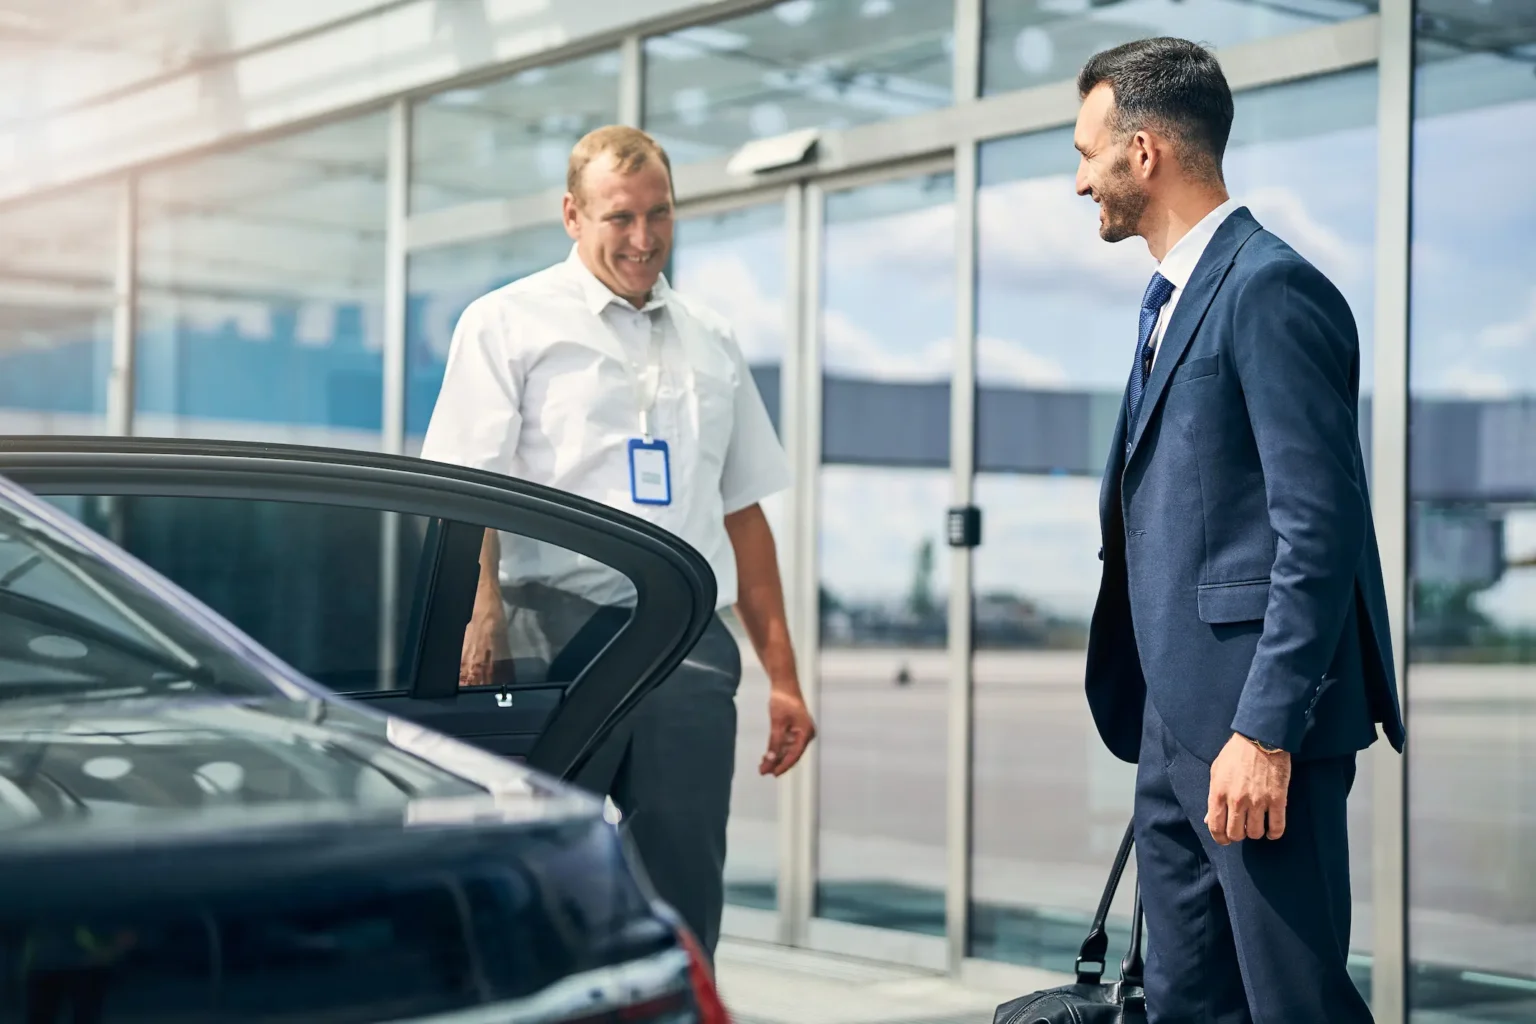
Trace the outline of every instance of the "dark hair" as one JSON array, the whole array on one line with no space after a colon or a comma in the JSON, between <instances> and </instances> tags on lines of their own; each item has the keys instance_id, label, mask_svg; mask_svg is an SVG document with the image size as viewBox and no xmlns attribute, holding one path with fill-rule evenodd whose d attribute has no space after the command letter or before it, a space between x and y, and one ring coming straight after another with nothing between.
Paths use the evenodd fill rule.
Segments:
<instances>
[{"instance_id":1,"label":"dark hair","mask_svg":"<svg viewBox=\"0 0 1536 1024\"><path fill-rule=\"evenodd\" d=\"M1132 42L1101 52L1090 59L1078 76L1079 97L1085 97L1098 85L1108 83L1116 101L1109 125L1119 138L1149 126L1165 134L1173 141L1182 163L1193 173L1221 178L1221 165L1234 117L1234 106L1230 89L1216 57L1206 48L1182 38L1158 37Z\"/></svg>"}]
</instances>

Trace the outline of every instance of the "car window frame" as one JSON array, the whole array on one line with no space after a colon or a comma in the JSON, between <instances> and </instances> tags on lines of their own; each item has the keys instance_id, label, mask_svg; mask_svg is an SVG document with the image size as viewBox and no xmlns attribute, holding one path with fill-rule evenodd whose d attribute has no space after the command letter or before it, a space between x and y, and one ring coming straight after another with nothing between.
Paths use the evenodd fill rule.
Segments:
<instances>
[{"instance_id":1,"label":"car window frame","mask_svg":"<svg viewBox=\"0 0 1536 1024\"><path fill-rule=\"evenodd\" d=\"M236 441L50 435L0 437L0 474L37 496L83 495L269 500L375 510L442 520L449 529L439 530L421 636L408 641L401 662L403 688L369 695L368 705L420 700L443 706L458 700L457 655L470 609L460 585L446 592L459 595L458 608L445 599L439 568L448 543L465 543L466 530L478 539L485 527L553 544L591 557L628 577L637 590L631 622L584 668L536 740L525 762L564 779L573 777L626 714L680 664L703 633L715 611L716 582L707 560L686 542L652 523L595 501L524 480L409 456L309 446ZM189 597L184 590L113 544L114 563L134 573L149 571L160 586ZM244 638L239 626L204 608L206 614ZM343 699L353 698L310 682L320 694ZM451 686L445 666L452 656Z\"/></svg>"}]
</instances>

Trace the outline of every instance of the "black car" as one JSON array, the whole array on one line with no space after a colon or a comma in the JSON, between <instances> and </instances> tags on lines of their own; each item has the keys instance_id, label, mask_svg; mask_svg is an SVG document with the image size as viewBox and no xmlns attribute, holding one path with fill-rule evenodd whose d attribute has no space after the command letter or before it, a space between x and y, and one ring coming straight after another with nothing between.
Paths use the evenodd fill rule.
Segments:
<instances>
[{"instance_id":1,"label":"black car","mask_svg":"<svg viewBox=\"0 0 1536 1024\"><path fill-rule=\"evenodd\" d=\"M714 606L715 580L701 556L663 531L601 505L507 478L405 457L231 442L11 437L0 442L0 853L0 1019L34 1021L451 1022L716 1024L728 1020L696 943L652 892L599 799L570 784L596 746L701 636ZM496 530L519 567L561 565L619 597L629 621L586 664L517 641L490 684L461 689L458 668L486 530Z\"/></svg>"}]
</instances>

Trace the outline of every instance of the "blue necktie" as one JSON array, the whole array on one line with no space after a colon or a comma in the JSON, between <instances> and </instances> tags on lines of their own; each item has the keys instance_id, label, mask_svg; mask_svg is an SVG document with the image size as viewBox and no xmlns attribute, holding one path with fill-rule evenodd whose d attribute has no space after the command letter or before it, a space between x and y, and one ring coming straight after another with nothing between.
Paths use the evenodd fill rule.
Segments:
<instances>
[{"instance_id":1,"label":"blue necktie","mask_svg":"<svg viewBox=\"0 0 1536 1024\"><path fill-rule=\"evenodd\" d=\"M1159 273L1154 273L1144 294L1140 312L1137 351L1128 389L1128 431L1134 428L1155 352L1151 342L1153 329L1163 306L1174 291L1174 285Z\"/></svg>"}]
</instances>

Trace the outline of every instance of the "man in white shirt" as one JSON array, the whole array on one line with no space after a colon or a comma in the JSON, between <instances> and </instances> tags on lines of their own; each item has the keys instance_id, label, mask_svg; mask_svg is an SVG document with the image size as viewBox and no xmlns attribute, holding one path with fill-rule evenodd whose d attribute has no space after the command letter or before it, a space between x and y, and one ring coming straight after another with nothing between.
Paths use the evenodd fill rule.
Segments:
<instances>
[{"instance_id":1,"label":"man in white shirt","mask_svg":"<svg viewBox=\"0 0 1536 1024\"><path fill-rule=\"evenodd\" d=\"M579 494L649 520L683 538L707 558L717 579L719 609L734 605L770 680L770 739L758 771L778 777L795 765L816 733L797 679L772 534L759 502L789 484L787 460L734 335L724 318L671 289L663 275L673 242L673 193L668 156L652 138L636 129L612 126L588 134L572 151L562 215L574 247L565 261L479 298L466 309L454 331L443 384L424 442L422 457L508 474ZM735 695L741 668L736 643L717 616L687 662L640 705L579 781L613 798L658 893L679 912L712 957L722 914L726 824L735 754ZM613 634L591 628L634 598L628 580L598 564L543 544L488 533L474 613L464 639L462 682L481 683L513 654L564 660Z\"/></svg>"}]
</instances>

